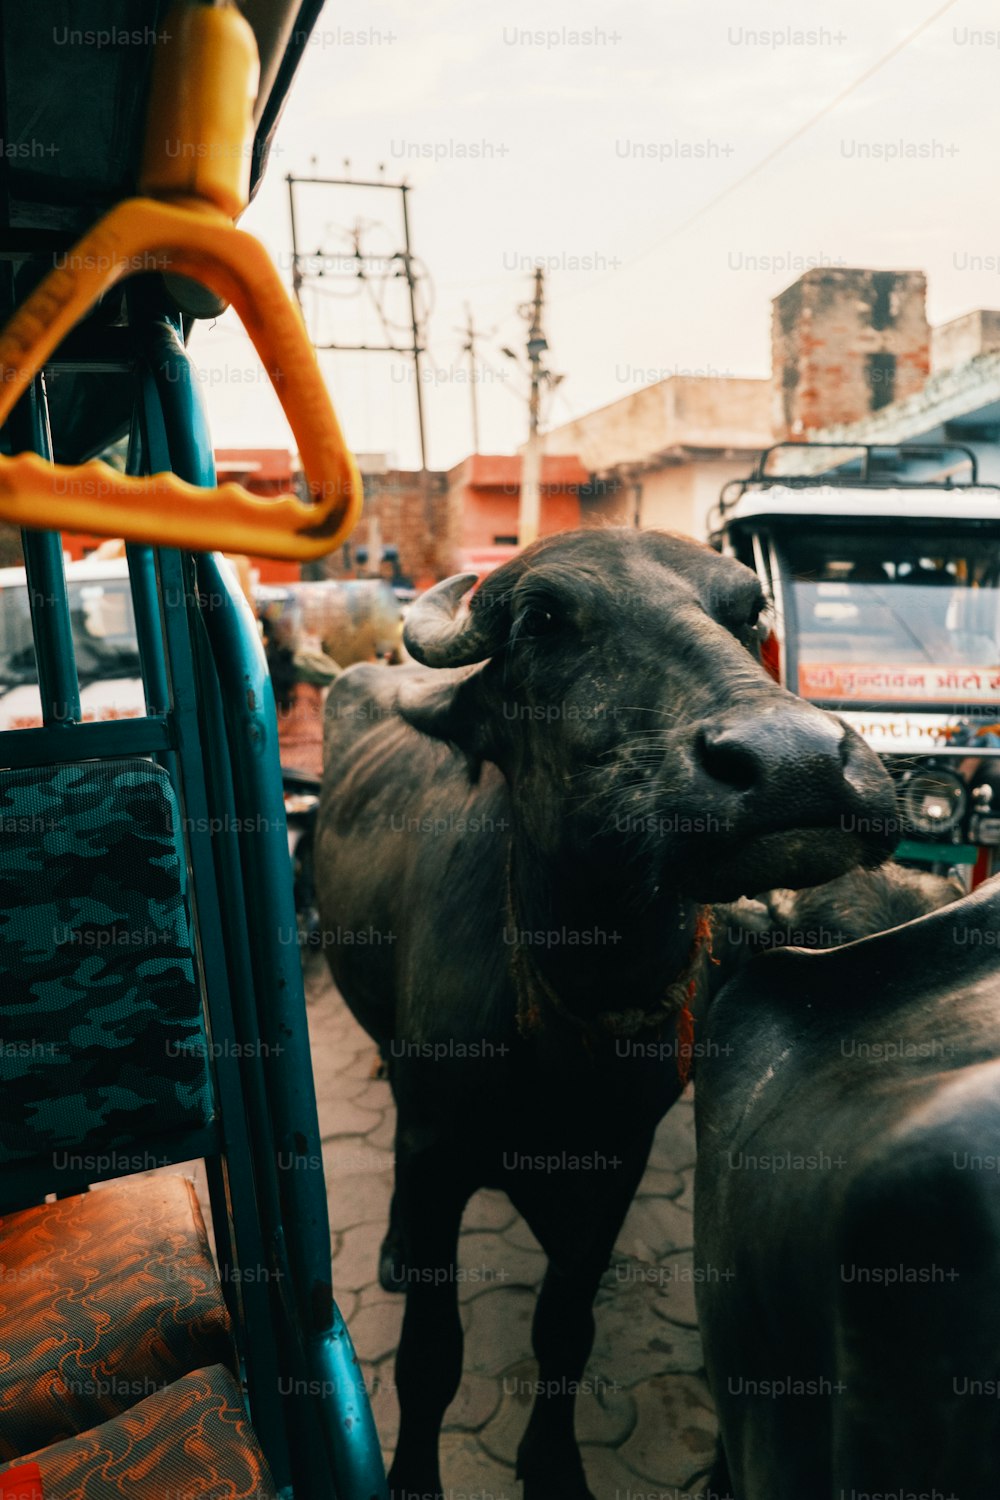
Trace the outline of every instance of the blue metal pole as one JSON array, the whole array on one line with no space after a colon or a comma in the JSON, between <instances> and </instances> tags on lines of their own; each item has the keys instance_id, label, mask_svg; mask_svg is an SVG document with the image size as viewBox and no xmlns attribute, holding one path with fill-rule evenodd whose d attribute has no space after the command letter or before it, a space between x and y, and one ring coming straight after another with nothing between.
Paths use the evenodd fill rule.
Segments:
<instances>
[{"instance_id":1,"label":"blue metal pole","mask_svg":"<svg viewBox=\"0 0 1000 1500\"><path fill-rule=\"evenodd\" d=\"M22 531L22 539L44 727L52 729L81 722L80 694L63 563L61 536L55 532ZM44 379L40 374L11 415L9 423L13 452L29 449L50 460L52 452Z\"/></svg>"},{"instance_id":2,"label":"blue metal pole","mask_svg":"<svg viewBox=\"0 0 1000 1500\"><path fill-rule=\"evenodd\" d=\"M167 665L161 622L155 554L153 548L145 544L129 543L126 547L147 714L164 715L169 711L170 701ZM138 410L133 415L128 447L127 472L134 475L143 473L144 458L142 450L141 427Z\"/></svg>"}]
</instances>

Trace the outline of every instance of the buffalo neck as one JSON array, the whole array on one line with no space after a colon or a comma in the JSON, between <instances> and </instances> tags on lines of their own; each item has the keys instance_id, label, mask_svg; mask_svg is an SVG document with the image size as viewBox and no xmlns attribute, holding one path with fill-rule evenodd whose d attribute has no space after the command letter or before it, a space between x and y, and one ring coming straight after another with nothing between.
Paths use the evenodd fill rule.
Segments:
<instances>
[{"instance_id":1,"label":"buffalo neck","mask_svg":"<svg viewBox=\"0 0 1000 1500\"><path fill-rule=\"evenodd\" d=\"M669 988L685 975L691 960L699 913L698 904L669 888L653 887L619 873L608 879L573 860L548 858L515 837L509 860L506 941L520 973L535 971L560 1008L587 1024L610 1012L638 1009L654 1013Z\"/></svg>"}]
</instances>

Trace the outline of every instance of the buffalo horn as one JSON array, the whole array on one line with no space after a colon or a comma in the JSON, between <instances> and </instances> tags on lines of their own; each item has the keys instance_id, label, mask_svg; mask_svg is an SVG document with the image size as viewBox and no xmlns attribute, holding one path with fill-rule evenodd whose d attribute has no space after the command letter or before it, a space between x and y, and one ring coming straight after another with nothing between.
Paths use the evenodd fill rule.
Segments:
<instances>
[{"instance_id":1,"label":"buffalo horn","mask_svg":"<svg viewBox=\"0 0 1000 1500\"><path fill-rule=\"evenodd\" d=\"M474 609L461 601L478 579L476 574L466 573L454 576L435 585L416 600L409 610L404 629L404 641L409 652L419 663L436 668L453 668L483 661L495 652L503 642L507 613L500 607Z\"/></svg>"}]
</instances>

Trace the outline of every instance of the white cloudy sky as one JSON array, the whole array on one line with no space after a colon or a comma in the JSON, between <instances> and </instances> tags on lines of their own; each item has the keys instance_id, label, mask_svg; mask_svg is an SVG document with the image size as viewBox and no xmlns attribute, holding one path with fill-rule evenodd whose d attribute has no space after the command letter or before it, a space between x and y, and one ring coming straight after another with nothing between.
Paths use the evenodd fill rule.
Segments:
<instances>
[{"instance_id":1,"label":"white cloudy sky","mask_svg":"<svg viewBox=\"0 0 1000 1500\"><path fill-rule=\"evenodd\" d=\"M409 179L414 246L433 282L426 395L430 464L449 467L470 450L469 382L457 331L467 301L484 336L477 374L483 451L513 451L526 425L521 372L498 351L525 338L516 307L526 299L534 260L548 263L550 364L566 377L551 403L550 424L564 421L673 370L765 376L769 368L769 299L796 277L802 260L927 270L931 321L943 321L979 306L1000 307L1000 12L986 0L955 0L914 40L744 184L741 179L937 10L934 0L841 0L816 8L781 0L622 1L602 8L588 0L510 0L506 5L459 0L329 0L279 130L277 155L244 224L264 239L287 275L290 236L285 173L340 175L346 158L354 175ZM193 346L219 445L283 443L289 436L247 338L232 314L196 332ZM404 467L417 463L413 378L398 356L329 354L322 361L353 448L387 452ZM351 226L363 219L366 247L391 254L400 244L397 194L311 189L300 200L303 244L335 259ZM311 304L316 332L344 343L381 337L374 312L350 278L333 275ZM388 318L403 314L397 281L383 290ZM554 33L551 43L520 38L542 30Z\"/></svg>"}]
</instances>

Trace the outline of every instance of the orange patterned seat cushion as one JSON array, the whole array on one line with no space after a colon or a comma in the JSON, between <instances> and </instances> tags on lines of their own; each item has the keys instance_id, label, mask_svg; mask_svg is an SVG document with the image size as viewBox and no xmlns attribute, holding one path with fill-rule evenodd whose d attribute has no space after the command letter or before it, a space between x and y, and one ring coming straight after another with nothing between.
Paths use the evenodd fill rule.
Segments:
<instances>
[{"instance_id":1,"label":"orange patterned seat cushion","mask_svg":"<svg viewBox=\"0 0 1000 1500\"><path fill-rule=\"evenodd\" d=\"M245 1409L237 1383L227 1369L218 1366L193 1372L145 1399L126 1412L86 1432L30 1456L39 1468L43 1500L277 1500L277 1492ZM0 1484L6 1467L0 1465Z\"/></svg>"},{"instance_id":2,"label":"orange patterned seat cushion","mask_svg":"<svg viewBox=\"0 0 1000 1500\"><path fill-rule=\"evenodd\" d=\"M0 1460L12 1459L93 1426L125 1410L179 1376L211 1364L235 1365L229 1320L193 1186L178 1174L132 1179L0 1217Z\"/></svg>"}]
</instances>

